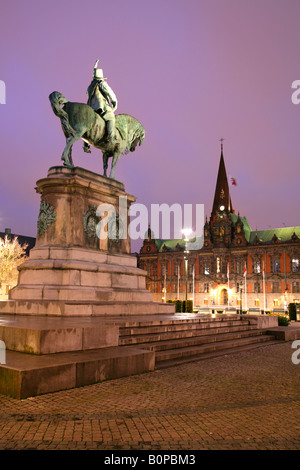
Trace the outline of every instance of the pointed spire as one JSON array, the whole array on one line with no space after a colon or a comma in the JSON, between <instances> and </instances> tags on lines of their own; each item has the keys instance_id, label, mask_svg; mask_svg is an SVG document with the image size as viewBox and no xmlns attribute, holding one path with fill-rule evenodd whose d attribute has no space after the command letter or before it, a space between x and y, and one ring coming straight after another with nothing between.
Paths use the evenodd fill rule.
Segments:
<instances>
[{"instance_id":1,"label":"pointed spire","mask_svg":"<svg viewBox=\"0 0 300 470\"><path fill-rule=\"evenodd\" d=\"M219 168L218 173L215 193L213 207L213 212L218 211L221 206L224 206L227 211L232 212L232 205L229 190L227 175L224 161L223 150L223 143L224 139L221 137L221 152Z\"/></svg>"}]
</instances>

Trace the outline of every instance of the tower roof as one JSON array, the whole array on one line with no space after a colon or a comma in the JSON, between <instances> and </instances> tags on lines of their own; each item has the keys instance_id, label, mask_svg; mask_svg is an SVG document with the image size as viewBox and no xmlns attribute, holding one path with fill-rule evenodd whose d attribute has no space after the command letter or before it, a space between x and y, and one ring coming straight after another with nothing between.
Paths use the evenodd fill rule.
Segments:
<instances>
[{"instance_id":1,"label":"tower roof","mask_svg":"<svg viewBox=\"0 0 300 470\"><path fill-rule=\"evenodd\" d=\"M220 205L224 205L229 212L233 212L228 182L223 153L223 139L221 139L221 152L220 161L217 179L214 199L212 213L216 212L219 209Z\"/></svg>"}]
</instances>

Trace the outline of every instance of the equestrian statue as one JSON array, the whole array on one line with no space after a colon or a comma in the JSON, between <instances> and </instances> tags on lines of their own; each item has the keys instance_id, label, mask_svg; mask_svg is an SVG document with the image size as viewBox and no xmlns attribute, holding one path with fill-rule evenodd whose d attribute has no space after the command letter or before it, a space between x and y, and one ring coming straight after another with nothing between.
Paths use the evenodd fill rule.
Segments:
<instances>
[{"instance_id":1,"label":"equestrian statue","mask_svg":"<svg viewBox=\"0 0 300 470\"><path fill-rule=\"evenodd\" d=\"M115 94L105 80L102 69L97 69L98 59L94 65L93 78L87 90L88 98L87 104L68 101L62 94L56 91L52 92L49 96L50 103L54 114L60 118L63 131L66 138L66 145L61 157L66 167L73 168L72 151L73 144L81 138L84 142L83 150L88 153L91 153L90 146L101 149L103 157L103 175L107 178L108 159L112 157L111 169L109 178L114 179L115 168L118 160L122 154L126 154L135 150L137 145L141 145L145 137L145 131L141 123L131 116L126 114L120 114L115 116L114 113L117 108L117 99Z\"/></svg>"}]
</instances>

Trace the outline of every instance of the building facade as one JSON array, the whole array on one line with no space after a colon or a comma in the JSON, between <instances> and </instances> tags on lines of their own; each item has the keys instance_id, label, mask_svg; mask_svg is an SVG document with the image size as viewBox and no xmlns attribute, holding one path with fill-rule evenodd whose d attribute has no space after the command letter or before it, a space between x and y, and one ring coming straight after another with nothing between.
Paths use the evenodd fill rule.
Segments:
<instances>
[{"instance_id":1,"label":"building facade","mask_svg":"<svg viewBox=\"0 0 300 470\"><path fill-rule=\"evenodd\" d=\"M203 232L203 238L200 249L187 251L186 241L182 240L168 240L154 239L150 229L138 256L138 265L147 271L147 287L153 294L154 300L158 302L179 299L193 299L195 307L206 308L234 308L246 310L285 310L290 302L300 302L300 227L288 227L257 231L252 230L246 218L235 213L232 205L223 154L223 145L221 145L221 155L212 210L209 220L206 220Z\"/></svg>"}]
</instances>

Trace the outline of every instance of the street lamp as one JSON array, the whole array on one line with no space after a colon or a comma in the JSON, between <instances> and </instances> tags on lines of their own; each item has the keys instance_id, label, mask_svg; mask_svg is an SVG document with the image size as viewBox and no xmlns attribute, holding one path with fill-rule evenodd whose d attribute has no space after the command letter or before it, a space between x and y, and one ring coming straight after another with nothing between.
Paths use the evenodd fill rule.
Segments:
<instances>
[{"instance_id":1,"label":"street lamp","mask_svg":"<svg viewBox=\"0 0 300 470\"><path fill-rule=\"evenodd\" d=\"M163 295L162 299L165 304L166 300L166 288L165 287L162 289Z\"/></svg>"},{"instance_id":2,"label":"street lamp","mask_svg":"<svg viewBox=\"0 0 300 470\"><path fill-rule=\"evenodd\" d=\"M230 303L233 290L231 289L233 288L229 288L228 291L228 312L230 308Z\"/></svg>"},{"instance_id":3,"label":"street lamp","mask_svg":"<svg viewBox=\"0 0 300 470\"><path fill-rule=\"evenodd\" d=\"M288 294L287 286L285 286L284 301L284 310L285 314L287 310L287 292Z\"/></svg>"},{"instance_id":4,"label":"street lamp","mask_svg":"<svg viewBox=\"0 0 300 470\"><path fill-rule=\"evenodd\" d=\"M182 233L183 233L185 237L184 241L185 241L185 253L184 257L185 265L185 295L186 306L185 310L187 311L187 296L188 272L188 255L189 251L187 249L187 243L189 240L188 236L192 233L192 229L188 228L184 228L186 229L182 229Z\"/></svg>"},{"instance_id":5,"label":"street lamp","mask_svg":"<svg viewBox=\"0 0 300 470\"><path fill-rule=\"evenodd\" d=\"M212 310L212 314L216 313L215 312L216 297L217 289L211 289L212 299L212 303L213 307Z\"/></svg>"}]
</instances>

